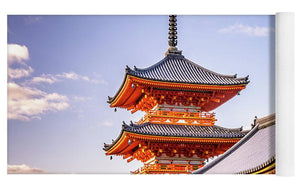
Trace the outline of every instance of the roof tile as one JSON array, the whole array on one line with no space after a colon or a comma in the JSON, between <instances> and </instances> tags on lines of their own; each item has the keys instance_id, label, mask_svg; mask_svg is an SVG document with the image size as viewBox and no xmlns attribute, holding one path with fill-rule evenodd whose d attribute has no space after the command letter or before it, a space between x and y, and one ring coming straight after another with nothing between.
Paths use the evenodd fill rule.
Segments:
<instances>
[{"instance_id":1,"label":"roof tile","mask_svg":"<svg viewBox=\"0 0 300 189\"><path fill-rule=\"evenodd\" d=\"M133 124L132 126L128 125L127 125L122 129L125 131L133 132L133 133L150 135L163 136L175 136L179 137L183 136L196 137L204 137L215 138L222 137L226 138L237 137L243 137L245 134L240 131L240 129L232 129L215 126L210 127L210 126L187 125L182 125L162 124L158 124L150 123L148 122L141 125Z\"/></svg>"},{"instance_id":2,"label":"roof tile","mask_svg":"<svg viewBox=\"0 0 300 189\"><path fill-rule=\"evenodd\" d=\"M215 85L232 85L245 84L249 83L248 77L240 78L236 78L235 79L236 75L231 75L233 76L219 74L204 68L200 66L185 58L181 55L177 55L169 54L164 59L157 63L147 68L143 69L135 68L134 70L128 69L128 74L142 78L153 80L173 82L186 83L200 84Z\"/></svg>"}]
</instances>

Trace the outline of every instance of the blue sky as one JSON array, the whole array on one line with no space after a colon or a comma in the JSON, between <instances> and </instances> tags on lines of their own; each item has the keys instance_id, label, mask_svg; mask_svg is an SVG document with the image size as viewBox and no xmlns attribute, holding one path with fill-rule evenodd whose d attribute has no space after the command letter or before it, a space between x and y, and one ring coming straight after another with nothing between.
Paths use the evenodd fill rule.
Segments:
<instances>
[{"instance_id":1,"label":"blue sky","mask_svg":"<svg viewBox=\"0 0 300 189\"><path fill-rule=\"evenodd\" d=\"M8 164L11 169L52 173L128 173L140 167L140 163L136 161L128 163L120 157L115 157L111 161L102 149L104 142L109 143L119 135L122 121L138 120L142 114L138 112L134 114L121 109L116 112L106 103L107 96L113 96L119 88L123 80L126 65L132 68L134 65L141 68L147 67L164 58L164 54L168 48L168 16L36 16L8 16ZM239 95L229 101L214 111L218 120L216 124L225 127L249 127L253 120L254 116L262 117L274 112L274 69L275 65L274 56L274 30L275 26L274 16L182 16L178 15L178 47L186 58L206 68L222 74L237 74L240 78L249 75L250 82L245 90Z\"/></svg>"}]
</instances>

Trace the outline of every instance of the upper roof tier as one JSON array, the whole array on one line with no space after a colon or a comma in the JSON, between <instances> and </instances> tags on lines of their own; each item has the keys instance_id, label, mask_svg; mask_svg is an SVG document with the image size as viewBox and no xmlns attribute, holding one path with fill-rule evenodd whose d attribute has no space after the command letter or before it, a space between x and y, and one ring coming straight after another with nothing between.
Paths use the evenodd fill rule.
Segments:
<instances>
[{"instance_id":1,"label":"upper roof tier","mask_svg":"<svg viewBox=\"0 0 300 189\"><path fill-rule=\"evenodd\" d=\"M152 80L168 82L187 83L192 84L215 85L236 85L245 84L249 83L248 76L241 78L236 78L237 74L233 75L225 75L219 74L202 67L187 59L183 55L177 54L173 54L169 53L166 57L154 65L144 69L140 69L135 67L133 70L128 67L126 69L127 74L141 78Z\"/></svg>"},{"instance_id":2,"label":"upper roof tier","mask_svg":"<svg viewBox=\"0 0 300 189\"><path fill-rule=\"evenodd\" d=\"M126 73L122 85L114 97L108 97L108 103L113 107L127 108L127 110L132 110L132 113L138 110L146 111L151 109L156 105L166 103L187 106L193 105L201 108L202 111L211 111L227 101L244 89L249 82L248 76L241 78L236 78L237 74L233 75L223 75L209 70L200 66L185 58L180 51L170 49L166 55L166 57L157 63L145 69L136 68L132 69L126 66ZM187 93L181 94L174 94L178 91L184 91ZM171 92L174 93L171 100ZM181 98L182 94L186 98ZM191 92L194 94L187 94Z\"/></svg>"}]
</instances>

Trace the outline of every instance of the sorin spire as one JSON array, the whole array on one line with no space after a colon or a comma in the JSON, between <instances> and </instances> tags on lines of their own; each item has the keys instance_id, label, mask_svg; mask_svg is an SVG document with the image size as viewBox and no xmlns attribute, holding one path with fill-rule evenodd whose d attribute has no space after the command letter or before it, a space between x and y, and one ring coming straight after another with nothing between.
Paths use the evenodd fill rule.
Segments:
<instances>
[{"instance_id":1,"label":"sorin spire","mask_svg":"<svg viewBox=\"0 0 300 189\"><path fill-rule=\"evenodd\" d=\"M168 52L167 50L166 55L171 54L177 54L181 55L181 52L183 51L180 51L176 48L177 44L177 16L175 15L169 15L169 38L168 36L169 42L168 40L169 47Z\"/></svg>"}]
</instances>

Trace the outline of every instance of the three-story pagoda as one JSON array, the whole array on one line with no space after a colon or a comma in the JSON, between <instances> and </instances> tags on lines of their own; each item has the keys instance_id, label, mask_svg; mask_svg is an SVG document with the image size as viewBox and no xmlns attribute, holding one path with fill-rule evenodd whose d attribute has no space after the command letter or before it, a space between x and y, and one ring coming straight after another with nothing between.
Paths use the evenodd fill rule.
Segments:
<instances>
[{"instance_id":1,"label":"three-story pagoda","mask_svg":"<svg viewBox=\"0 0 300 189\"><path fill-rule=\"evenodd\" d=\"M248 77L238 78L234 75L222 75L209 70L202 67L185 58L180 51L176 48L177 42L177 29L176 16L172 14L169 18L169 48L164 59L153 65L144 69L134 67L133 70L126 65L124 81L114 97L108 97L108 102L112 108L125 108L133 113L139 110L146 112L146 115L137 123L133 123L127 124L123 122L120 135L114 140L112 144L104 144L104 149L107 155L120 155L129 162L135 159L144 163L144 167L131 173L144 173L148 174L157 173L188 173L202 167L209 158L219 155L223 153L241 139L245 134L241 132L241 128L231 129L220 127L215 125L215 114L210 112L218 107L232 98L245 88L249 82Z\"/></svg>"}]
</instances>

